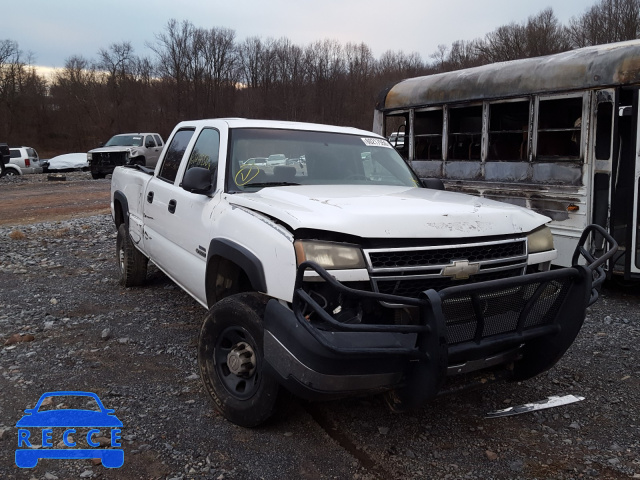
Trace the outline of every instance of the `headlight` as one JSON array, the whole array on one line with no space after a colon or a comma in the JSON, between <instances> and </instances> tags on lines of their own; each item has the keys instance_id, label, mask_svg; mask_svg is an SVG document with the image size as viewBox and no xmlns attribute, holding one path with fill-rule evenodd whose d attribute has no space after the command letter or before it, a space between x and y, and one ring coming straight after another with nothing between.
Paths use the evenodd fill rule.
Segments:
<instances>
[{"instance_id":1,"label":"headlight","mask_svg":"<svg viewBox=\"0 0 640 480\"><path fill-rule=\"evenodd\" d=\"M92 153L87 153L87 160L89 163L92 159Z\"/></svg>"},{"instance_id":2,"label":"headlight","mask_svg":"<svg viewBox=\"0 0 640 480\"><path fill-rule=\"evenodd\" d=\"M365 268L365 263L360 248L353 245L319 241L301 240L296 240L294 244L298 265L305 261L312 261L317 263L325 269L348 269Z\"/></svg>"},{"instance_id":3,"label":"headlight","mask_svg":"<svg viewBox=\"0 0 640 480\"><path fill-rule=\"evenodd\" d=\"M527 236L528 240L528 249L529 253L533 253L551 250L554 248L553 239L551 231L548 226L544 226L537 229L532 232Z\"/></svg>"}]
</instances>

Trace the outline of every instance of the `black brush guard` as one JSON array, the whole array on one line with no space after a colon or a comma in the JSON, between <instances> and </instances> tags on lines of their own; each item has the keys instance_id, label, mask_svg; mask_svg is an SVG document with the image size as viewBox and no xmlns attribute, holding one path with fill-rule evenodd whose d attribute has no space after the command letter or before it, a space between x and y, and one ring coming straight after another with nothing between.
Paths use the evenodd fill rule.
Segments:
<instances>
[{"instance_id":1,"label":"black brush guard","mask_svg":"<svg viewBox=\"0 0 640 480\"><path fill-rule=\"evenodd\" d=\"M513 380L527 379L547 370L558 361L573 342L583 323L587 307L597 300L599 288L606 278L604 265L617 249L616 241L599 225L589 225L582 234L572 259L572 267L510 278L450 287L439 291L427 290L417 299L352 289L335 280L328 272L313 262L303 262L298 269L293 300L293 313L273 300L269 302L265 316L265 359L272 371L291 389L310 399L325 393L346 393L385 388L395 388L389 397L392 408L402 410L420 405L436 396L454 365L464 370L466 365L473 365L472 369L481 369L511 358L506 352L519 352L513 368ZM304 273L310 268L342 296L419 307L419 325L344 324L338 321L321 307L303 287ZM591 235L602 235L608 245L605 253L596 259L585 247ZM314 321L310 322L305 312L312 312Z\"/></svg>"}]
</instances>

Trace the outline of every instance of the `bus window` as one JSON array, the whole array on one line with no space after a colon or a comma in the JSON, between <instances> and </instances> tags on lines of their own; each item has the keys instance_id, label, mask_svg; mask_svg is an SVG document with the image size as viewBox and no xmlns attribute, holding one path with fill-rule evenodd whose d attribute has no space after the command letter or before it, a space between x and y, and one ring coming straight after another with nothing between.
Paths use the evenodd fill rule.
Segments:
<instances>
[{"instance_id":1,"label":"bus window","mask_svg":"<svg viewBox=\"0 0 640 480\"><path fill-rule=\"evenodd\" d=\"M538 118L537 157L540 160L576 159L580 158L582 115L582 97L571 97L573 98L549 99L540 99L539 105Z\"/></svg>"},{"instance_id":2,"label":"bus window","mask_svg":"<svg viewBox=\"0 0 640 480\"><path fill-rule=\"evenodd\" d=\"M415 137L414 160L442 160L443 121L443 112L441 108L427 111L416 111L414 119L414 135Z\"/></svg>"},{"instance_id":3,"label":"bus window","mask_svg":"<svg viewBox=\"0 0 640 480\"><path fill-rule=\"evenodd\" d=\"M403 112L398 114L388 115L385 117L384 134L395 149L406 159L408 151L408 142L404 142L408 137L408 133L409 116L408 112Z\"/></svg>"},{"instance_id":4,"label":"bus window","mask_svg":"<svg viewBox=\"0 0 640 480\"><path fill-rule=\"evenodd\" d=\"M513 102L501 103L494 103L489 105L489 146L486 159L493 160L522 161L528 159L528 145L530 106L529 100Z\"/></svg>"},{"instance_id":5,"label":"bus window","mask_svg":"<svg viewBox=\"0 0 640 480\"><path fill-rule=\"evenodd\" d=\"M454 108L449 109L449 124L448 149L447 160L479 160L481 156L482 118L482 105L468 107Z\"/></svg>"}]
</instances>

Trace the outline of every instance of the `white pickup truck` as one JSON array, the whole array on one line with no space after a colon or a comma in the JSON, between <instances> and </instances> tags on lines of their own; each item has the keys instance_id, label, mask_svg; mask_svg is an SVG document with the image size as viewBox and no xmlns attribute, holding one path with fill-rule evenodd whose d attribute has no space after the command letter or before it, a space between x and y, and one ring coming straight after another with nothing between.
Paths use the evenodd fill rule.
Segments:
<instances>
[{"instance_id":1,"label":"white pickup truck","mask_svg":"<svg viewBox=\"0 0 640 480\"><path fill-rule=\"evenodd\" d=\"M586 307L598 297L593 284L602 281L602 264L612 253L616 245L596 261L589 253L587 239L603 231L587 229L572 268L547 271L556 253L545 217L520 207L441 190L437 181L420 180L384 138L366 131L324 125L237 119L184 121L175 127L154 171L138 166L116 167L112 180L111 208L117 231L117 254L121 284L128 287L144 283L149 259L208 310L199 337L198 356L202 379L218 410L229 420L243 426L257 426L272 415L280 386L311 400L383 391L392 409L400 411L421 405L436 395L501 372L510 380L524 380L552 367L572 343L584 320ZM277 165L248 161L273 155L287 159Z\"/></svg>"}]
</instances>

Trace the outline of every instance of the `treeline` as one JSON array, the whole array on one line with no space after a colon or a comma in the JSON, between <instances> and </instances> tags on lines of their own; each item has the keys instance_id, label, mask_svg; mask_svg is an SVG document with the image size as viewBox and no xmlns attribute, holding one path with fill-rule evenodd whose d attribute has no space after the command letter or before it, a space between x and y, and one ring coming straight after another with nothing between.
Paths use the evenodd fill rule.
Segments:
<instances>
[{"instance_id":1,"label":"treeline","mask_svg":"<svg viewBox=\"0 0 640 480\"><path fill-rule=\"evenodd\" d=\"M90 149L117 133L133 131L157 131L166 137L177 122L186 119L228 116L306 121L371 128L373 107L378 93L386 86L404 78L464 68L495 62L555 53L585 46L640 38L640 0L601 0L582 15L571 19L568 25L562 25L549 7L523 22L501 26L481 39L456 41L450 46L442 45L425 61L416 53L407 54L401 51L387 51L376 60L367 44L341 43L334 40L320 40L305 46L296 45L286 38L277 39L254 37L238 40L234 30L226 28L198 28L188 21L171 20L148 46L153 53L151 57L137 56L130 42L115 43L99 51L95 60L71 55L63 67L48 79L39 74L15 41L0 41L0 141L37 147L42 156Z\"/></svg>"}]
</instances>

